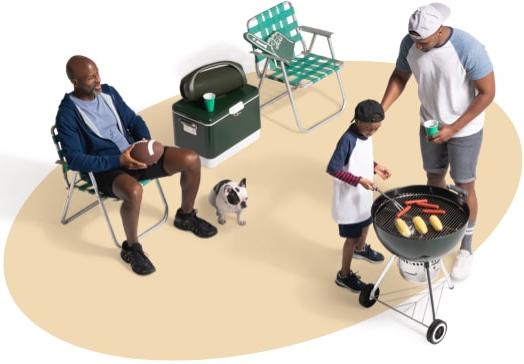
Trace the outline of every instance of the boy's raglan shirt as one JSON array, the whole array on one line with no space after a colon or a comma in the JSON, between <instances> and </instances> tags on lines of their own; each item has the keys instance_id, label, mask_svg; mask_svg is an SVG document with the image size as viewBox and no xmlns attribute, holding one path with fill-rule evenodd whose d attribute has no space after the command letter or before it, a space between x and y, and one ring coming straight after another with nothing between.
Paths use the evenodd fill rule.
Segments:
<instances>
[{"instance_id":1,"label":"boy's raglan shirt","mask_svg":"<svg viewBox=\"0 0 524 364\"><path fill-rule=\"evenodd\" d=\"M373 198L372 191L366 189L357 183L361 176L371 180L373 179L374 170L373 151L372 139L358 136L350 127L342 136L338 142L327 168L327 172L334 177L334 186L332 212L333 217L338 224L349 224L358 223L367 220L371 215L371 206ZM356 180L355 184L344 181L345 178Z\"/></svg>"},{"instance_id":2,"label":"boy's raglan shirt","mask_svg":"<svg viewBox=\"0 0 524 364\"><path fill-rule=\"evenodd\" d=\"M357 176L347 171L344 167L348 164L349 158L357 142L358 136L348 129L339 140L327 168L327 172L331 175L353 186L357 186L360 180L361 176Z\"/></svg>"}]
</instances>

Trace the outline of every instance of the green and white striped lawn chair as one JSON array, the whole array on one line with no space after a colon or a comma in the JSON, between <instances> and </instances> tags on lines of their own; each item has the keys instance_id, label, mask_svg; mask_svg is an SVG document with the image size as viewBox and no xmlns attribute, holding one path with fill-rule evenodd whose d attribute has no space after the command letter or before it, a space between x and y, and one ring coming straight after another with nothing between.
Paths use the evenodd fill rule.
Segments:
<instances>
[{"instance_id":1,"label":"green and white striped lawn chair","mask_svg":"<svg viewBox=\"0 0 524 364\"><path fill-rule=\"evenodd\" d=\"M67 192L66 199L60 220L62 224L66 224L90 210L97 205L99 205L108 227L115 245L121 249L120 243L116 236L106 209L104 202L109 197L99 192L93 172L89 172L86 174L71 170L66 161L62 148L56 126L54 124L51 129L51 133L59 158L56 162L61 166L63 177ZM75 189L95 196L96 200L68 217L67 215L73 195ZM168 213L168 206L166 198L158 179L155 180L164 208L163 214L159 221L149 227L139 234L139 238L143 236L167 221ZM152 180L141 180L140 183L144 186Z\"/></svg>"},{"instance_id":2,"label":"green and white striped lawn chair","mask_svg":"<svg viewBox=\"0 0 524 364\"><path fill-rule=\"evenodd\" d=\"M331 40L331 32L304 26L299 26L295 16L294 8L290 2L285 1L251 18L247 23L247 31L243 37L252 45L254 54L257 74L260 79L258 87L260 89L265 78L284 83L287 90L262 104L261 108L288 94L296 121L298 129L302 132L308 132L321 125L331 120L337 115L343 111L346 105L346 99L339 72L343 63L335 58ZM333 73L336 75L341 95L341 105L337 111L307 128L303 126L297 110L292 91L296 89L309 87ZM326 37L332 57L321 56L311 52L317 36ZM302 50L297 54L293 52L294 57L289 57L289 48L288 43L296 44L300 42ZM312 33L312 37L308 47L300 32Z\"/></svg>"}]
</instances>

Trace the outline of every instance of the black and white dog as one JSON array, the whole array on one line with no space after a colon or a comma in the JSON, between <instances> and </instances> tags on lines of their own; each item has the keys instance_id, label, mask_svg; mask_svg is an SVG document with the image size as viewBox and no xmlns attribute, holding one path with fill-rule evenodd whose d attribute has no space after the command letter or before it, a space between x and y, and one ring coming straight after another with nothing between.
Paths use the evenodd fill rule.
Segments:
<instances>
[{"instance_id":1,"label":"black and white dog","mask_svg":"<svg viewBox=\"0 0 524 364\"><path fill-rule=\"evenodd\" d=\"M246 178L243 178L239 183L229 180L223 180L215 185L209 195L209 201L216 209L216 213L218 217L218 222L221 224L226 224L225 213L236 213L237 217L237 221L239 225L245 225L246 221L242 217L242 212L247 206L248 195L246 187Z\"/></svg>"}]
</instances>

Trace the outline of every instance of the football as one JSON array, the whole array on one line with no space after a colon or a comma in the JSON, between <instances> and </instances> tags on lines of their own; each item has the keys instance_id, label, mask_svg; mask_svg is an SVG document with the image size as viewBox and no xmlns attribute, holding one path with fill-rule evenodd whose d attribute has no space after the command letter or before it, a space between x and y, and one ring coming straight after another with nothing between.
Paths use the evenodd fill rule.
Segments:
<instances>
[{"instance_id":1,"label":"football","mask_svg":"<svg viewBox=\"0 0 524 364\"><path fill-rule=\"evenodd\" d=\"M164 152L164 146L159 142L152 139L150 140L143 140L135 142L130 154L132 158L138 161L146 164L150 166L156 163L160 159Z\"/></svg>"}]
</instances>

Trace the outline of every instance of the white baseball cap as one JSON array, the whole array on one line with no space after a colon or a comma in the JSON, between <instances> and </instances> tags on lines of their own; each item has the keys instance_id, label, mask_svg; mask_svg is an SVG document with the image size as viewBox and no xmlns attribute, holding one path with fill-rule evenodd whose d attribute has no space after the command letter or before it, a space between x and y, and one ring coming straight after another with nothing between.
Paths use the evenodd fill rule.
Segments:
<instances>
[{"instance_id":1,"label":"white baseball cap","mask_svg":"<svg viewBox=\"0 0 524 364\"><path fill-rule=\"evenodd\" d=\"M408 28L411 38L418 40L427 38L433 34L439 29L443 22L447 19L451 12L449 7L441 3L431 3L431 4L420 7L410 16ZM417 34L413 34L414 31Z\"/></svg>"}]
</instances>

